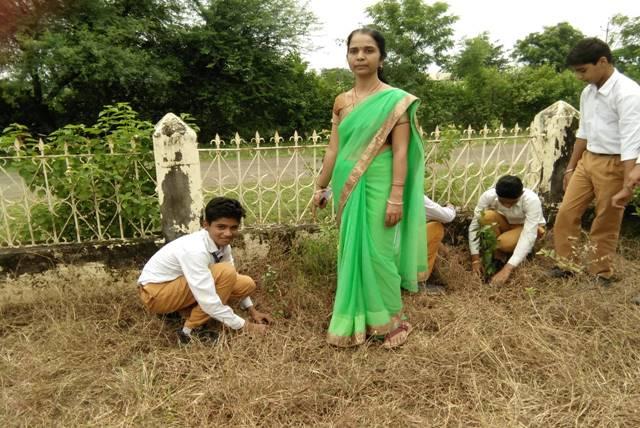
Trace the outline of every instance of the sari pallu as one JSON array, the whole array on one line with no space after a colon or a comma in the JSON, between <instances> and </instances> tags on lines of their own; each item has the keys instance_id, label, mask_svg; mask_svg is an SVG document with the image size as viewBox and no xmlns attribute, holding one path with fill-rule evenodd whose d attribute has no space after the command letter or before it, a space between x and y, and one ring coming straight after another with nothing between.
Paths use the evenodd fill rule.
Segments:
<instances>
[{"instance_id":1,"label":"sari pallu","mask_svg":"<svg viewBox=\"0 0 640 428\"><path fill-rule=\"evenodd\" d=\"M417 98L399 89L391 88L372 95L359 104L343 119L338 128L339 148L332 178L332 186L339 202L337 215L340 226L338 260L338 278L334 308L327 339L330 344L338 346L353 346L363 343L368 335L383 335L397 328L403 316L402 311L401 288L417 292L417 282L426 279L427 272L425 211L423 203L424 187L424 154L422 142L415 126L415 113L419 103ZM384 225L387 202L392 187L393 159L391 148L378 154L397 121L405 111L409 114L411 130L407 156L407 170L403 198L403 217L397 225L388 228Z\"/></svg>"}]
</instances>

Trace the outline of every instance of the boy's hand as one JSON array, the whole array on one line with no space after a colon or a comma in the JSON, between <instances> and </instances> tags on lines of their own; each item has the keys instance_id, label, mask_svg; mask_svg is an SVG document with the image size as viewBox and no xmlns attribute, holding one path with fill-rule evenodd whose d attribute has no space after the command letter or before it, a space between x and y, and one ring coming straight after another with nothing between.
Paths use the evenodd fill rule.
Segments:
<instances>
[{"instance_id":1,"label":"boy's hand","mask_svg":"<svg viewBox=\"0 0 640 428\"><path fill-rule=\"evenodd\" d=\"M273 322L273 318L267 313L265 313L258 311L252 306L253 307L249 308L249 313L251 317L255 322L256 323L261 325L268 324L272 324Z\"/></svg>"},{"instance_id":2,"label":"boy's hand","mask_svg":"<svg viewBox=\"0 0 640 428\"><path fill-rule=\"evenodd\" d=\"M500 286L505 284L509 278L513 270L513 266L506 264L499 272L495 274L491 280L491 284L493 285Z\"/></svg>"},{"instance_id":3,"label":"boy's hand","mask_svg":"<svg viewBox=\"0 0 640 428\"><path fill-rule=\"evenodd\" d=\"M634 188L640 186L640 164L636 164L629 174L628 178L627 183L631 188Z\"/></svg>"},{"instance_id":4,"label":"boy's hand","mask_svg":"<svg viewBox=\"0 0 640 428\"><path fill-rule=\"evenodd\" d=\"M633 195L631 188L625 186L617 193L612 197L612 205L617 208L624 208L631 199L632 199Z\"/></svg>"},{"instance_id":5,"label":"boy's hand","mask_svg":"<svg viewBox=\"0 0 640 428\"><path fill-rule=\"evenodd\" d=\"M268 326L264 324L259 324L251 322L245 322L245 324L243 328L243 332L244 331L251 334L258 334L263 335L264 333L265 335L268 330Z\"/></svg>"},{"instance_id":6,"label":"boy's hand","mask_svg":"<svg viewBox=\"0 0 640 428\"><path fill-rule=\"evenodd\" d=\"M480 277L482 277L483 273L483 269L481 261L478 255L472 255L471 258L471 262L472 272L476 275Z\"/></svg>"}]
</instances>

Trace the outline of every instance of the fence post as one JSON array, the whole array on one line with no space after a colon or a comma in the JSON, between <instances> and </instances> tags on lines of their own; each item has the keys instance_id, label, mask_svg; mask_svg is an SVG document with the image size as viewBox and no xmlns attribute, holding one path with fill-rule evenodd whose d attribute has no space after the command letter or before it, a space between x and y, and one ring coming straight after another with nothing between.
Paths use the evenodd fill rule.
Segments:
<instances>
[{"instance_id":1,"label":"fence post","mask_svg":"<svg viewBox=\"0 0 640 428\"><path fill-rule=\"evenodd\" d=\"M203 208L202 187L199 156L197 149L197 139L195 131L174 114L168 113L156 124L153 136L154 155L157 179L157 191L159 198L162 232L167 242L185 234L196 231L200 228L200 214Z\"/></svg>"},{"instance_id":2,"label":"fence post","mask_svg":"<svg viewBox=\"0 0 640 428\"><path fill-rule=\"evenodd\" d=\"M579 123L579 112L571 105L563 101L558 101L537 114L531 124L531 133L534 137L533 146L534 152L532 170L540 170L538 193L544 198L547 203L560 203L564 193L562 188L563 174L572 152L575 141L575 136Z\"/></svg>"}]
</instances>

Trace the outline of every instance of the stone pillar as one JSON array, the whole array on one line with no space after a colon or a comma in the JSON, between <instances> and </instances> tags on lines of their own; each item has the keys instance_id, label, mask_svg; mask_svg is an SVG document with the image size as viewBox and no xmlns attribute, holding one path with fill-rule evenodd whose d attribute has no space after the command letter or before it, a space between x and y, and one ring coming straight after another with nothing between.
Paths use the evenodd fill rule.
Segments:
<instances>
[{"instance_id":1,"label":"stone pillar","mask_svg":"<svg viewBox=\"0 0 640 428\"><path fill-rule=\"evenodd\" d=\"M536 115L531 125L531 134L535 136L533 148L536 154L532 166L533 170L541 169L539 180L538 192L544 198L545 202L553 204L561 202L564 193L562 188L563 174L571 156L579 123L579 112L571 105L563 101L558 101Z\"/></svg>"},{"instance_id":2,"label":"stone pillar","mask_svg":"<svg viewBox=\"0 0 640 428\"><path fill-rule=\"evenodd\" d=\"M182 235L196 231L200 228L200 216L203 206L201 175L196 133L178 117L172 113L168 113L156 124L153 136L154 154L157 179L157 191L159 198L162 232L167 242L177 238Z\"/></svg>"}]
</instances>

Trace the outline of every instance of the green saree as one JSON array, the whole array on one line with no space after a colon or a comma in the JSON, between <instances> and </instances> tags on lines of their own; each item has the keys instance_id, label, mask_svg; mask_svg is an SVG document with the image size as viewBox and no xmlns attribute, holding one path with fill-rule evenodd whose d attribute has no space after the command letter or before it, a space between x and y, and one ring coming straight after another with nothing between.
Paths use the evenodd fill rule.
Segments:
<instances>
[{"instance_id":1,"label":"green saree","mask_svg":"<svg viewBox=\"0 0 640 428\"><path fill-rule=\"evenodd\" d=\"M368 335L383 335L395 329L402 319L401 288L417 292L417 282L426 279L427 266L425 214L423 202L424 188L424 154L422 142L415 125L415 113L419 103L416 97L396 88L391 88L372 95L359 104L343 119L338 128L339 148L332 178L332 187L339 202L337 215L339 224L338 276L335 302L327 339L330 344L338 346L351 346L362 344ZM387 203L392 183L392 150L379 152L397 121L405 111L409 114L411 130L407 156L407 171L403 199L403 217L395 227L386 227L384 223Z\"/></svg>"}]
</instances>

